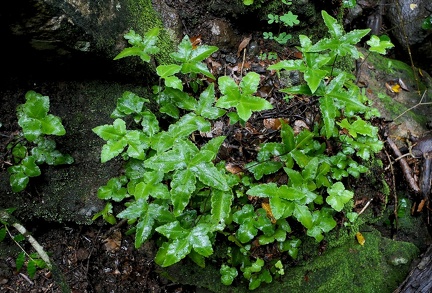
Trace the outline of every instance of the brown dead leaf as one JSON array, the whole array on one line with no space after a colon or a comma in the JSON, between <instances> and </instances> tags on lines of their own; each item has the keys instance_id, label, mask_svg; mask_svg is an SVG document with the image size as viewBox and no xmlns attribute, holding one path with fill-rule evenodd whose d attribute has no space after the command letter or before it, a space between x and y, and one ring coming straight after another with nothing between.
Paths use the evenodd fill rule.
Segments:
<instances>
[{"instance_id":1,"label":"brown dead leaf","mask_svg":"<svg viewBox=\"0 0 432 293\"><path fill-rule=\"evenodd\" d=\"M293 56L298 59L302 59L303 57L302 52L297 51L293 53Z\"/></svg>"},{"instance_id":2,"label":"brown dead leaf","mask_svg":"<svg viewBox=\"0 0 432 293\"><path fill-rule=\"evenodd\" d=\"M226 163L225 169L232 174L239 175L244 174L242 173L243 169L237 165L233 164L234 163L228 163L227 165Z\"/></svg>"},{"instance_id":3,"label":"brown dead leaf","mask_svg":"<svg viewBox=\"0 0 432 293\"><path fill-rule=\"evenodd\" d=\"M308 129L309 131L309 128L305 121L301 120L296 120L294 123L293 130L296 135L300 133L303 129Z\"/></svg>"},{"instance_id":4,"label":"brown dead leaf","mask_svg":"<svg viewBox=\"0 0 432 293\"><path fill-rule=\"evenodd\" d=\"M240 44L238 48L237 57L239 57L242 50L246 48L247 47L249 43L252 38L252 35L248 35L250 36L244 38Z\"/></svg>"},{"instance_id":5,"label":"brown dead leaf","mask_svg":"<svg viewBox=\"0 0 432 293\"><path fill-rule=\"evenodd\" d=\"M280 119L274 118L268 118L263 120L264 127L267 129L278 130L281 128L281 123Z\"/></svg>"},{"instance_id":6,"label":"brown dead leaf","mask_svg":"<svg viewBox=\"0 0 432 293\"><path fill-rule=\"evenodd\" d=\"M202 35L198 35L190 38L190 42L192 43L192 48L195 49L202 43L201 36Z\"/></svg>"},{"instance_id":7,"label":"brown dead leaf","mask_svg":"<svg viewBox=\"0 0 432 293\"><path fill-rule=\"evenodd\" d=\"M122 236L120 231L116 230L109 236L109 237L103 240L104 245L104 249L108 252L113 252L119 250L121 245Z\"/></svg>"}]
</instances>

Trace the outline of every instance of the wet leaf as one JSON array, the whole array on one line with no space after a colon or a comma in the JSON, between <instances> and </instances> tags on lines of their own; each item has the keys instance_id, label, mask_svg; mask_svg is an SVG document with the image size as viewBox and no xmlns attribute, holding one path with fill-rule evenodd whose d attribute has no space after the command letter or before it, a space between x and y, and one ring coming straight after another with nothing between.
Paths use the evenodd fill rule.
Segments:
<instances>
[{"instance_id":1,"label":"wet leaf","mask_svg":"<svg viewBox=\"0 0 432 293\"><path fill-rule=\"evenodd\" d=\"M326 199L326 202L335 210L339 212L341 211L346 203L353 198L353 194L354 195L352 191L346 190L342 182L337 182L332 186L326 189L329 195Z\"/></svg>"}]
</instances>

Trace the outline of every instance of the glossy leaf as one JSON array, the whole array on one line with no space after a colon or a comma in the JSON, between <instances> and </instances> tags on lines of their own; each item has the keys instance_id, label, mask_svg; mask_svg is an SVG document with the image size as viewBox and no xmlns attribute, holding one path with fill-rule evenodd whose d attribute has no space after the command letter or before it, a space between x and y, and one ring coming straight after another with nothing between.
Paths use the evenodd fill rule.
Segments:
<instances>
[{"instance_id":1,"label":"glossy leaf","mask_svg":"<svg viewBox=\"0 0 432 293\"><path fill-rule=\"evenodd\" d=\"M228 286L232 284L234 280L238 275L238 272L236 268L234 267L230 267L224 264L220 267L221 281L224 285Z\"/></svg>"},{"instance_id":2,"label":"glossy leaf","mask_svg":"<svg viewBox=\"0 0 432 293\"><path fill-rule=\"evenodd\" d=\"M332 186L326 189L329 195L326 199L326 202L335 210L339 212L341 211L346 203L353 198L353 194L354 195L352 191L346 190L342 182L337 182Z\"/></svg>"},{"instance_id":3,"label":"glossy leaf","mask_svg":"<svg viewBox=\"0 0 432 293\"><path fill-rule=\"evenodd\" d=\"M127 196L127 190L124 186L126 178L124 177L116 177L110 179L105 186L103 186L99 187L98 192L98 198L108 200L106 199L111 199L118 202L126 198Z\"/></svg>"},{"instance_id":4,"label":"glossy leaf","mask_svg":"<svg viewBox=\"0 0 432 293\"><path fill-rule=\"evenodd\" d=\"M258 97L252 96L252 93L256 92L260 79L258 74L250 71L243 79L239 87L229 76L223 76L218 79L219 88L223 95L216 103L217 107L228 109L232 107L236 108L239 116L243 121L247 121L252 114L252 112L264 110L273 108L269 102L264 99Z\"/></svg>"},{"instance_id":5,"label":"glossy leaf","mask_svg":"<svg viewBox=\"0 0 432 293\"><path fill-rule=\"evenodd\" d=\"M334 103L333 98L326 96L327 97L322 97L319 99L320 103L320 109L323 116L324 125L325 129L325 135L327 139L328 139L333 136L335 127L335 118L337 117L338 113L337 109Z\"/></svg>"},{"instance_id":6,"label":"glossy leaf","mask_svg":"<svg viewBox=\"0 0 432 293\"><path fill-rule=\"evenodd\" d=\"M145 62L150 62L150 54L155 54L159 52L159 48L155 45L158 39L159 28L153 28L144 34L144 38L143 38L133 30L131 30L124 36L132 46L124 49L113 59L116 60L126 57L133 56L138 56Z\"/></svg>"},{"instance_id":7,"label":"glossy leaf","mask_svg":"<svg viewBox=\"0 0 432 293\"><path fill-rule=\"evenodd\" d=\"M202 183L214 188L225 191L230 190L226 180L224 176L214 165L210 163L203 162L191 167L191 169Z\"/></svg>"},{"instance_id":8,"label":"glossy leaf","mask_svg":"<svg viewBox=\"0 0 432 293\"><path fill-rule=\"evenodd\" d=\"M365 42L370 46L369 51L374 52L376 52L380 54L386 54L386 50L391 48L395 46L388 40L381 40L380 37L373 35L372 35L369 41Z\"/></svg>"},{"instance_id":9,"label":"glossy leaf","mask_svg":"<svg viewBox=\"0 0 432 293\"><path fill-rule=\"evenodd\" d=\"M183 170L179 170L174 173L173 178L171 182L171 198L174 209L173 211L174 215L178 216L184 209L188 204L193 192L195 191L196 185L196 178L192 171L188 169Z\"/></svg>"},{"instance_id":10,"label":"glossy leaf","mask_svg":"<svg viewBox=\"0 0 432 293\"><path fill-rule=\"evenodd\" d=\"M141 113L143 109L144 103L149 102L149 100L142 98L139 96L133 93L134 92L125 91L122 95L122 97L117 100L117 105L116 109L122 113L129 115L135 113Z\"/></svg>"},{"instance_id":11,"label":"glossy leaf","mask_svg":"<svg viewBox=\"0 0 432 293\"><path fill-rule=\"evenodd\" d=\"M209 119L213 120L218 118L225 114L226 111L223 110L212 105L215 103L215 94L214 85L212 82L207 88L207 89L202 92L198 101L196 109L196 114Z\"/></svg>"}]
</instances>

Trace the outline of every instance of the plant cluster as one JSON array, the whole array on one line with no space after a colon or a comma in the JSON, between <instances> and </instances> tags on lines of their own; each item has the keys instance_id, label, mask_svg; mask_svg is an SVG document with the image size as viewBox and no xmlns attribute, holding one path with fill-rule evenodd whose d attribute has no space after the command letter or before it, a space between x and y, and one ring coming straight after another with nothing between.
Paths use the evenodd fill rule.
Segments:
<instances>
[{"instance_id":1,"label":"plant cluster","mask_svg":"<svg viewBox=\"0 0 432 293\"><path fill-rule=\"evenodd\" d=\"M285 27L290 28L300 23L300 21L296 18L299 17L291 12L293 11L289 11L281 15L273 14L271 13L267 15L269 24L274 24L272 23L279 24ZM292 37L292 35L286 32L281 32L275 36L272 32L264 32L263 35L264 39L274 40L281 45L285 45ZM291 1L281 0L283 4L290 6L292 3Z\"/></svg>"},{"instance_id":2,"label":"plant cluster","mask_svg":"<svg viewBox=\"0 0 432 293\"><path fill-rule=\"evenodd\" d=\"M155 240L159 248L155 259L156 263L164 267L170 266L187 257L201 267L205 267L205 260L215 253L215 243L225 239L227 257L219 261L222 284L230 285L240 273L249 281L249 288L253 289L285 273L281 257L267 259L255 251L266 246L281 253L286 252L293 260L297 257L301 243L300 236L303 229L318 242L337 225L334 216L345 209L347 218L354 222L357 215L346 207L353 197L353 192L345 188L344 179L350 175L356 178L369 170L361 163L372 158L383 147L377 136L377 128L371 125L369 119L380 114L369 105L366 96L354 83L354 76L333 66L338 56L361 57L355 46L370 30L356 30L346 34L334 18L323 11L322 15L331 35L314 44L305 36L300 36L302 59L282 61L268 68L272 70L297 70L303 73L306 84L281 90L290 95L309 95L319 104L320 114L313 129L304 129L297 133L288 123L281 122L280 141L262 143L255 161L248 163L241 174L227 172L223 161L216 158L226 136L216 136L200 144L194 139L194 132L211 132L212 122L227 114L232 123L245 124L255 112L273 108L268 101L254 95L260 83L260 76L253 72L246 74L238 84L228 76L216 78L202 62L218 48L205 45L194 47L187 36L180 43L177 51L170 55L176 63L159 65L155 70L161 82L153 87L153 96L148 99L127 91L123 94L111 116L114 120L112 124L98 126L92 130L106 142L101 153L102 163L120 155L126 162L123 174L110 180L98 190L98 197L108 201L104 209L92 218L102 217L113 225L118 218L127 220L135 234L135 246L139 247L149 239ZM131 31L125 36L131 45L116 57L139 56L148 63L148 54L156 51L157 30L150 30L143 38ZM388 44L373 39L369 43L373 52L385 49ZM113 202L125 203L125 208L114 216ZM285 182L275 182L269 175L281 174L288 178ZM167 127L162 126L166 120L173 122ZM292 228L302 226L299 231Z\"/></svg>"},{"instance_id":3,"label":"plant cluster","mask_svg":"<svg viewBox=\"0 0 432 293\"><path fill-rule=\"evenodd\" d=\"M69 164L73 163L73 158L69 155L63 154L57 150L55 141L47 137L49 135L63 136L66 132L59 117L49 113L49 98L33 91L28 91L25 96L26 102L17 108L18 125L22 128L22 132L18 135L8 144L7 149L11 151L13 164L8 170L10 174L10 183L13 191L16 192L22 191L27 186L30 177L40 176L41 172L39 166L44 163L51 165Z\"/></svg>"}]
</instances>

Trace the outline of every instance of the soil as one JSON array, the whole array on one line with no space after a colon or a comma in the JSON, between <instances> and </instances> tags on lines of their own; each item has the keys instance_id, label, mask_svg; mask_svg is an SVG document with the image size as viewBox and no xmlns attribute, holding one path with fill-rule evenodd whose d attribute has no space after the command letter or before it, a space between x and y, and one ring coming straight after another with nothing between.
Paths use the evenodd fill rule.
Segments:
<instances>
[{"instance_id":1,"label":"soil","mask_svg":"<svg viewBox=\"0 0 432 293\"><path fill-rule=\"evenodd\" d=\"M109 226L98 222L91 225L79 225L72 223L56 223L38 219L23 223L31 233L51 255L51 257L73 292L205 292L205 290L191 286L176 284L160 276L158 267L153 262L156 249L151 241L139 249L135 249L133 236L127 236L128 225ZM227 123L223 124L222 130L237 133L230 142L229 157L221 153L221 157L237 163L246 163L256 156L256 148L263 139L259 134L265 129L268 135L266 139L271 139L271 125L267 128L266 123L274 123L273 118L293 119L310 126L318 112L317 101L312 98L292 100L288 105L272 88L282 86L275 82L275 77L265 70L267 63L256 58L247 56L244 64L240 58L232 64L228 64L227 55L237 56L237 47L231 53L216 53L208 63L210 67L219 67L228 69L227 74L240 75L240 70L259 72L264 77L259 92L262 97L273 99L277 110L264 112L262 116L253 116L246 129L236 128L227 129ZM4 259L0 260L0 292L62 292L52 273L46 269L38 270L34 278L29 279L24 269L18 273L13 252ZM51 92L64 92L68 84L79 82L74 75L45 76L41 74L21 75L14 69L14 75L3 81L4 95L1 102L17 103L16 99L21 99L26 90L33 88L49 88ZM15 112L1 112L3 125L0 139L0 149L4 159L7 152L6 147L10 135L18 130ZM378 191L370 207L378 214L382 214L386 199ZM256 41L261 48L271 49L265 46L268 41L259 38L262 32L252 32ZM287 48L280 53L282 58L291 58L297 54L294 48ZM357 212L361 211L369 199L359 197L355 198ZM201 31L193 31L193 35L205 38L210 33L204 27ZM355 187L360 189L367 185L367 178L354 183ZM386 166L389 162L384 152L379 155ZM393 182L391 174L386 174L386 179L391 187ZM385 122L377 119L376 124L384 129ZM203 12L198 10L187 13L198 15ZM404 182L400 182L398 188L406 189ZM7 168L6 162L2 161L0 167ZM391 237L394 231L383 231ZM23 247L27 251L31 251L31 247L27 245ZM1 245L9 244L13 245L9 239ZM37 85L28 82L37 79ZM62 68L57 68L57 72L64 72ZM90 73L84 78L92 78ZM99 79L102 73L97 72ZM107 80L113 77L107 76Z\"/></svg>"}]
</instances>

